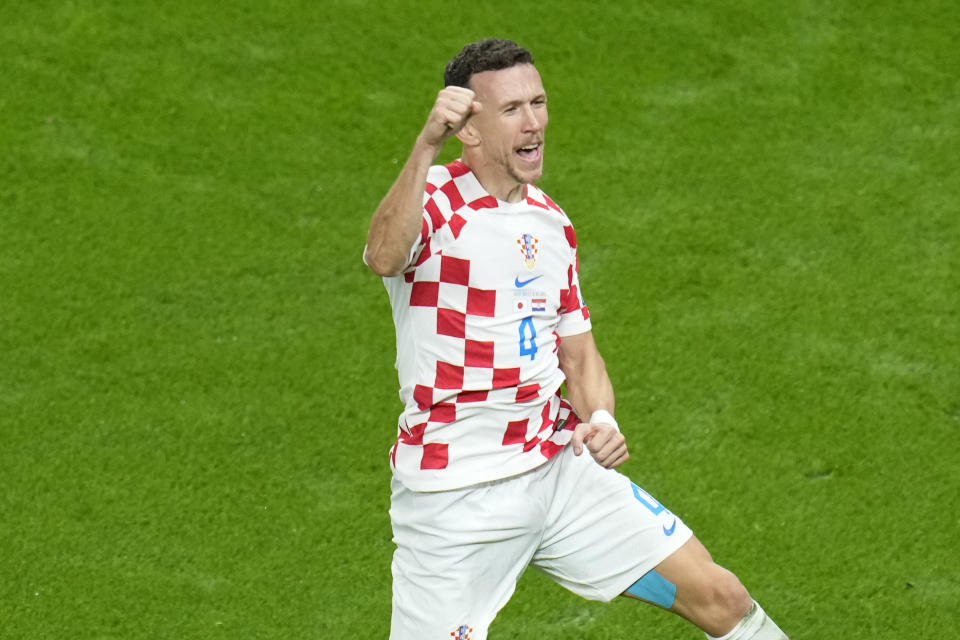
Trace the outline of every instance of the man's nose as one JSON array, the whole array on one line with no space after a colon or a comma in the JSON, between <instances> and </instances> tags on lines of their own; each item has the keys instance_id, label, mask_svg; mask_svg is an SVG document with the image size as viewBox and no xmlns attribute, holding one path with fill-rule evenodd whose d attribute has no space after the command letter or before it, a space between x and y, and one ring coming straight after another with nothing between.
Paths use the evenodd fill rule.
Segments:
<instances>
[{"instance_id":1,"label":"man's nose","mask_svg":"<svg viewBox=\"0 0 960 640\"><path fill-rule=\"evenodd\" d=\"M525 105L523 108L523 119L522 123L524 131L536 130L540 125L539 121L532 105Z\"/></svg>"}]
</instances>

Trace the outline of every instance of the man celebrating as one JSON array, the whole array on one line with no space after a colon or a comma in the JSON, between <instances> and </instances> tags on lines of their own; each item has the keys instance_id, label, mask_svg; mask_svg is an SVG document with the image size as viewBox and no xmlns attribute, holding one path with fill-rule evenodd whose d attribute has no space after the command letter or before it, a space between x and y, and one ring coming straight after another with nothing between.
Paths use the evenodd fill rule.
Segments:
<instances>
[{"instance_id":1,"label":"man celebrating","mask_svg":"<svg viewBox=\"0 0 960 640\"><path fill-rule=\"evenodd\" d=\"M397 337L397 366L404 409L390 458L394 476L390 511L394 534L392 640L467 638L480 640L530 564L582 597L607 601L619 595L633 596L679 614L713 637L735 640L787 639L731 572L719 566L683 522L615 468L628 459L627 446L614 418L614 392L592 335L590 316L580 291L576 236L567 215L534 184L542 175L548 99L530 53L510 40L488 39L468 45L446 66L445 83L402 171L372 218L364 259L384 280L392 305ZM463 144L462 158L445 166L431 166L451 135Z\"/></svg>"}]
</instances>

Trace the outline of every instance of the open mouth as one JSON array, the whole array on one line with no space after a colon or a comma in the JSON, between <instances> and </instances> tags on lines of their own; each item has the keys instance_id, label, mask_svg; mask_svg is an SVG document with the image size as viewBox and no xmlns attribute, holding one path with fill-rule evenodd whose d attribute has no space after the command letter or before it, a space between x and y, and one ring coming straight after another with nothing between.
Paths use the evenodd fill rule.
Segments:
<instances>
[{"instance_id":1,"label":"open mouth","mask_svg":"<svg viewBox=\"0 0 960 640\"><path fill-rule=\"evenodd\" d=\"M533 143L521 147L515 152L524 160L533 163L538 162L542 156L543 143Z\"/></svg>"}]
</instances>

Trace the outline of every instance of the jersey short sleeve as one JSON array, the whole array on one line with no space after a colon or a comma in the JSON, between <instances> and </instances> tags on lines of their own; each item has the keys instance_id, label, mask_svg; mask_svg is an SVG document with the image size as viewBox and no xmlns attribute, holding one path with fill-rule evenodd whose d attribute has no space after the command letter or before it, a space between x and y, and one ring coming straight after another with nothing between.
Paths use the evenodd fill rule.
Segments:
<instances>
[{"instance_id":1,"label":"jersey short sleeve","mask_svg":"<svg viewBox=\"0 0 960 640\"><path fill-rule=\"evenodd\" d=\"M557 333L562 337L579 334L591 329L589 310L582 297L579 280L579 260L577 252L577 241L576 234L572 225L568 223L564 227L564 233L568 243L570 254L570 261L567 267L567 286L561 293L560 321Z\"/></svg>"}]
</instances>

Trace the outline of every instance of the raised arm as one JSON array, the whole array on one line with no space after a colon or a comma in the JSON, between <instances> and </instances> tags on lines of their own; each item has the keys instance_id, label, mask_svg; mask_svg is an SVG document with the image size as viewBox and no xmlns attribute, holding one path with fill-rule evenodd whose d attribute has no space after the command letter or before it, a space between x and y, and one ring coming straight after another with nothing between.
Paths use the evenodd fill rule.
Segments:
<instances>
[{"instance_id":1,"label":"raised arm","mask_svg":"<svg viewBox=\"0 0 960 640\"><path fill-rule=\"evenodd\" d=\"M575 455L580 455L585 445L597 462L606 468L613 468L625 462L629 457L625 441L613 417L615 406L614 390L591 332L587 332L562 338L558 354L561 368L566 376L567 396L577 414L584 421L575 429L572 441Z\"/></svg>"},{"instance_id":2,"label":"raised arm","mask_svg":"<svg viewBox=\"0 0 960 640\"><path fill-rule=\"evenodd\" d=\"M409 254L421 229L423 195L428 171L448 138L459 132L471 115L479 111L481 107L472 90L451 85L441 90L424 126L417 138L412 151L398 177L376 210L371 221L364 258L372 270L382 276L399 275L407 265Z\"/></svg>"}]
</instances>

